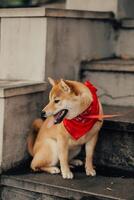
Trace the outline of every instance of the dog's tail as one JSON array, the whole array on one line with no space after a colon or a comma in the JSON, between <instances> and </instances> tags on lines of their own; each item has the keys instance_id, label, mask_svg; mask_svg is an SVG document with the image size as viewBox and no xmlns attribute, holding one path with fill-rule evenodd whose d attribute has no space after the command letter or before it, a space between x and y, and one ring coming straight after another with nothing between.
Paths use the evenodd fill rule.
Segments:
<instances>
[{"instance_id":1,"label":"dog's tail","mask_svg":"<svg viewBox=\"0 0 134 200\"><path fill-rule=\"evenodd\" d=\"M39 119L38 119L34 120L34 121L32 125L32 129L33 129L29 134L27 139L27 143L28 151L31 156L33 156L33 149L35 142L36 139L39 131L43 123L43 120Z\"/></svg>"}]
</instances>

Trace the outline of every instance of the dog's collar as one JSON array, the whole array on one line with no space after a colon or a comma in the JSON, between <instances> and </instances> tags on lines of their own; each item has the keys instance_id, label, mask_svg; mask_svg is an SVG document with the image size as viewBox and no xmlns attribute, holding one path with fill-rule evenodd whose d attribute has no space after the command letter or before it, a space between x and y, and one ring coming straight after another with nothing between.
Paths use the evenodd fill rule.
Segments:
<instances>
[{"instance_id":1,"label":"dog's collar","mask_svg":"<svg viewBox=\"0 0 134 200\"><path fill-rule=\"evenodd\" d=\"M78 139L84 135L91 130L94 125L98 120L99 122L99 118L92 118L92 116L99 115L99 105L98 98L96 94L97 89L88 81L84 83L89 89L92 95L93 99L92 103L91 104L86 110L76 117L70 120L66 119L63 120L63 123L66 129L74 139Z\"/></svg>"}]
</instances>

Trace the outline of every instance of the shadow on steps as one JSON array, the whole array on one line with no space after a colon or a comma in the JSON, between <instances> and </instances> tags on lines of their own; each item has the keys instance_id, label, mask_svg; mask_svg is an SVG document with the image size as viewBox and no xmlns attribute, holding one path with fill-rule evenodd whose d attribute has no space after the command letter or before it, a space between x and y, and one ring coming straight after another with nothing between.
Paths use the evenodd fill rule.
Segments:
<instances>
[{"instance_id":1,"label":"shadow on steps","mask_svg":"<svg viewBox=\"0 0 134 200\"><path fill-rule=\"evenodd\" d=\"M106 177L113 177L130 178L134 178L134 171L130 171L119 169L113 167L101 166L96 166L96 170L97 174L98 175ZM29 160L19 164L18 166L9 170L5 172L3 172L3 174L8 175L21 175L25 174L32 173L32 172L32 170L30 168L30 164L31 160L29 158ZM74 173L77 172L83 173L85 170L84 171L84 166L80 167L76 167L72 169L71 169ZM34 172L33 173L45 173L43 172Z\"/></svg>"}]
</instances>

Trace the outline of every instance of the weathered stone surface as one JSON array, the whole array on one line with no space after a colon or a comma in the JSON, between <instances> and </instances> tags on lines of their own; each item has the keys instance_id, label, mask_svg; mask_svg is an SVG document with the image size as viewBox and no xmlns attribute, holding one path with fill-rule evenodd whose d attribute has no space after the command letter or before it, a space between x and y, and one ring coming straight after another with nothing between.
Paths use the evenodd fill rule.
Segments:
<instances>
[{"instance_id":1,"label":"weathered stone surface","mask_svg":"<svg viewBox=\"0 0 134 200\"><path fill-rule=\"evenodd\" d=\"M134 100L133 102L134 94L134 89L133 91L134 85L134 61L123 61L116 59L118 60L110 60L87 63L82 65L82 80L84 81L89 79L98 89L98 93L100 97L102 103L109 105L131 106L134 106Z\"/></svg>"},{"instance_id":2,"label":"weathered stone surface","mask_svg":"<svg viewBox=\"0 0 134 200\"><path fill-rule=\"evenodd\" d=\"M111 177L97 176L92 178L85 175L85 173L81 173L75 172L75 179L73 180L65 180L60 176L62 175L50 175L43 173L28 174L20 175L12 175L4 176L2 174L1 182L3 186L7 186L7 188L12 187L18 188L17 191L20 188L28 194L27 191L32 191L31 196L38 193L45 195L50 195L55 197L59 197L55 199L61 200L58 198L61 197L61 199L69 199L80 200L84 199L86 200L91 199L95 200L122 199L126 199L133 200L134 194L133 188L134 180L134 179L130 178ZM32 200L27 198L26 198L26 200ZM26 193L21 194L24 196L25 194ZM36 197L40 198L40 195ZM18 199L20 198L16 199L14 200L20 200ZM44 197L42 196L41 200ZM19 193L18 196L19 198Z\"/></svg>"},{"instance_id":3,"label":"weathered stone surface","mask_svg":"<svg viewBox=\"0 0 134 200\"><path fill-rule=\"evenodd\" d=\"M134 44L133 40L134 34L134 20L132 19L123 19L122 21L121 19L121 24L119 30L118 29L117 34L115 46L115 54L118 56L116 57L121 57L127 60L132 59L134 58Z\"/></svg>"},{"instance_id":4,"label":"weathered stone surface","mask_svg":"<svg viewBox=\"0 0 134 200\"><path fill-rule=\"evenodd\" d=\"M133 24L131 24L132 28L131 26L130 28L130 23L128 28L120 28L118 32L118 39L116 45L116 53L117 57L121 57L127 59L133 59L134 57L134 41L133 39L134 35L134 31Z\"/></svg>"},{"instance_id":5,"label":"weathered stone surface","mask_svg":"<svg viewBox=\"0 0 134 200\"><path fill-rule=\"evenodd\" d=\"M133 147L134 141L134 133L127 133L122 131L110 130L106 128L105 128L101 131L96 151L96 157L95 155L96 164L102 166L106 166L113 167L121 169L134 171L134 145Z\"/></svg>"},{"instance_id":6,"label":"weathered stone surface","mask_svg":"<svg viewBox=\"0 0 134 200\"><path fill-rule=\"evenodd\" d=\"M1 196L1 200L32 200L36 199L41 200L41 194L27 191L26 190L18 189L11 187L3 187L2 189Z\"/></svg>"},{"instance_id":7,"label":"weathered stone surface","mask_svg":"<svg viewBox=\"0 0 134 200\"><path fill-rule=\"evenodd\" d=\"M0 90L1 91L2 89L3 93L0 97L0 102L1 108L3 112L1 114L1 124L0 131L1 129L0 136L1 134L0 147L1 147L0 152L0 162L1 160L0 166L2 171L6 170L11 168L20 162L27 157L26 145L26 141L27 135L30 130L32 122L35 118L40 116L40 111L41 111L46 99L45 93L46 85L45 83L40 83L35 84L35 82L31 82L26 84L26 82L22 83L24 82L19 83L18 81L15 82L11 81L5 82L5 86L2 80L2 84Z\"/></svg>"},{"instance_id":8,"label":"weathered stone surface","mask_svg":"<svg viewBox=\"0 0 134 200\"><path fill-rule=\"evenodd\" d=\"M49 195L45 195L44 193L44 195L38 192L34 192L21 189L19 189L12 187L3 187L1 193L1 200L62 200L63 198L51 196Z\"/></svg>"},{"instance_id":9,"label":"weathered stone surface","mask_svg":"<svg viewBox=\"0 0 134 200\"><path fill-rule=\"evenodd\" d=\"M95 161L97 165L102 166L113 167L119 169L131 171L134 173L134 121L134 111L133 113L134 108L128 107L126 108L122 107L104 106L104 113L107 114L111 114L120 113L121 115L122 116L118 117L109 120L105 120L97 145L95 156Z\"/></svg>"}]
</instances>

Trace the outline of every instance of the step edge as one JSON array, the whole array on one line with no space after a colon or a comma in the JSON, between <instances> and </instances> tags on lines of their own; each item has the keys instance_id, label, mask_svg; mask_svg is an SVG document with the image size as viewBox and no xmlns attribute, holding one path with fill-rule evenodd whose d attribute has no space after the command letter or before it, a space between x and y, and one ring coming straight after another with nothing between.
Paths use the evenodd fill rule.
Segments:
<instances>
[{"instance_id":1,"label":"step edge","mask_svg":"<svg viewBox=\"0 0 134 200\"><path fill-rule=\"evenodd\" d=\"M101 194L92 192L81 191L76 189L74 189L67 187L52 185L46 183L42 184L41 184L37 181L31 181L22 179L24 180L22 180L18 178L10 177L4 175L4 178L2 174L1 181L1 185L5 186L9 186L9 187L11 186L19 189L23 189L29 191L35 192L34 188L32 189L27 189L28 187L25 188L21 186L19 188L18 185L19 185L20 181L27 182L29 184L37 184L42 186L43 187L49 187L55 189L62 189L63 193L64 191L68 191L72 193L73 193L74 196L76 192L78 196L78 194L81 195L83 194L88 195L88 197L97 197L102 198L108 200L106 199L113 200L117 200L120 198L108 195ZM7 179L11 179L15 181L16 181L16 185L12 186L14 185L7 183L4 183L6 182L2 180L6 178ZM49 193L47 189L47 192L42 191L38 190L40 191L35 191L43 194L44 194L52 195L50 191ZM59 197L68 198L68 195L64 195L63 197L62 192L60 196L60 194L56 196ZM18 182L19 180L19 183Z\"/></svg>"},{"instance_id":2,"label":"step edge","mask_svg":"<svg viewBox=\"0 0 134 200\"><path fill-rule=\"evenodd\" d=\"M121 27L123 28L130 29L134 29L134 19L132 18L125 18L127 19L122 19L121 22Z\"/></svg>"},{"instance_id":3,"label":"step edge","mask_svg":"<svg viewBox=\"0 0 134 200\"><path fill-rule=\"evenodd\" d=\"M6 98L10 97L23 95L30 94L34 93L41 92L45 91L47 88L47 83L45 82L28 82L23 84L21 84L19 83L12 86L0 88L0 98Z\"/></svg>"},{"instance_id":4,"label":"step edge","mask_svg":"<svg viewBox=\"0 0 134 200\"><path fill-rule=\"evenodd\" d=\"M103 125L102 128L102 129L111 130L124 131L122 132L134 133L134 123L127 122L119 121L105 120ZM129 124L129 129L128 127Z\"/></svg>"},{"instance_id":5,"label":"step edge","mask_svg":"<svg viewBox=\"0 0 134 200\"><path fill-rule=\"evenodd\" d=\"M6 8L0 10L0 17L4 18L25 17L53 17L66 18L91 19L100 19L98 20L112 19L112 20L114 19L114 15L112 12L108 11L104 12L90 11L73 10L65 9L50 8L40 7L34 7L32 8L10 8L6 9Z\"/></svg>"},{"instance_id":6,"label":"step edge","mask_svg":"<svg viewBox=\"0 0 134 200\"><path fill-rule=\"evenodd\" d=\"M46 8L46 17L54 17L65 18L86 19L93 20L91 19L100 20L114 20L115 18L113 13L109 11L108 13L108 11L104 12L98 11L87 11L81 10L65 9L58 9Z\"/></svg>"},{"instance_id":7,"label":"step edge","mask_svg":"<svg viewBox=\"0 0 134 200\"><path fill-rule=\"evenodd\" d=\"M84 66L84 63L81 69L82 71L86 70L87 71L91 71L106 72L110 72L125 73L134 73L134 63L132 64L125 64L123 65L107 63L88 63L90 64L85 64Z\"/></svg>"}]
</instances>

